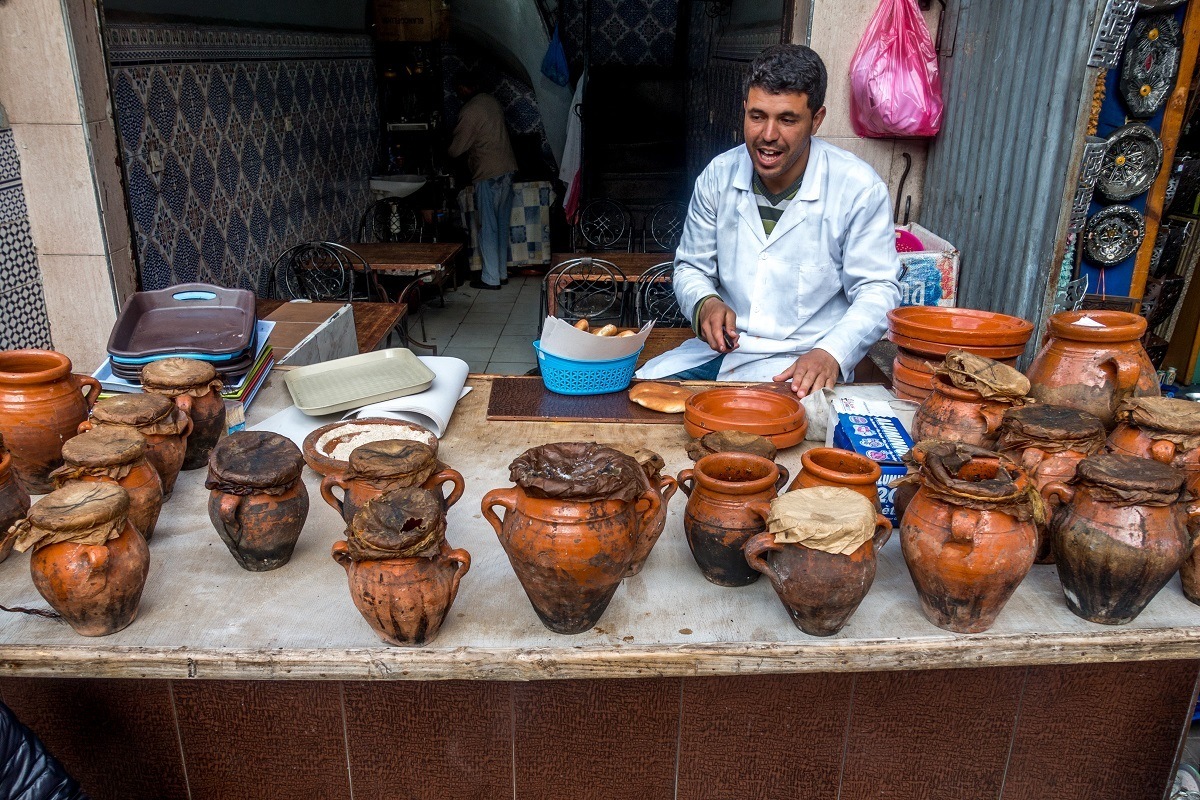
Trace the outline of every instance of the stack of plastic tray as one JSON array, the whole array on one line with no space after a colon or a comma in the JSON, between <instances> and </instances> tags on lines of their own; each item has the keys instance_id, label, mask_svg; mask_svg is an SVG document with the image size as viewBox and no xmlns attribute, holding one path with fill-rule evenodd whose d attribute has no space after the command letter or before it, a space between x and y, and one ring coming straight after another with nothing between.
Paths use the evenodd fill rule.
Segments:
<instances>
[{"instance_id":1,"label":"stack of plastic tray","mask_svg":"<svg viewBox=\"0 0 1200 800\"><path fill-rule=\"evenodd\" d=\"M124 307L107 344L114 375L132 381L139 381L143 364L169 357L185 357L211 362L220 376L226 380L243 376L254 363L256 349L255 334L255 299L252 292L191 282L161 290L135 293Z\"/></svg>"}]
</instances>

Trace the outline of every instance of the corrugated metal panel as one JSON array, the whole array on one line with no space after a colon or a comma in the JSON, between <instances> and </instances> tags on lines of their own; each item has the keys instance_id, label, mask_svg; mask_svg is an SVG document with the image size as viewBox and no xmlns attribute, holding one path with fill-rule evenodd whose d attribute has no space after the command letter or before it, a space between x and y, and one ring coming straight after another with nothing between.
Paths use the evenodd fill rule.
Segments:
<instances>
[{"instance_id":1,"label":"corrugated metal panel","mask_svg":"<svg viewBox=\"0 0 1200 800\"><path fill-rule=\"evenodd\" d=\"M941 59L946 111L941 131L929 151L920 223L956 245L961 253L958 305L1019 315L1041 326L1049 275L1057 276L1056 241L1062 234L1070 207L1067 180L1075 181L1082 132L1079 125L1084 86L1094 81L1087 67L1095 22L1104 3L1097 0L951 0L958 17L952 57Z\"/></svg>"}]
</instances>

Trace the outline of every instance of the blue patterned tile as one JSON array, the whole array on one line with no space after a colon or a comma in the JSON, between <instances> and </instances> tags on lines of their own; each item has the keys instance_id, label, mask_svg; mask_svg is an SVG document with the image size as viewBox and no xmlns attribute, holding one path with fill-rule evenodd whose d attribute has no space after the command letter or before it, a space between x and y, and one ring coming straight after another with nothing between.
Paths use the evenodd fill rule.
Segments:
<instances>
[{"instance_id":1,"label":"blue patterned tile","mask_svg":"<svg viewBox=\"0 0 1200 800\"><path fill-rule=\"evenodd\" d=\"M28 216L23 190L18 177L17 181L0 187L0 225L23 219Z\"/></svg>"},{"instance_id":2,"label":"blue patterned tile","mask_svg":"<svg viewBox=\"0 0 1200 800\"><path fill-rule=\"evenodd\" d=\"M16 286L26 284L40 278L34 247L27 218L23 217L0 225L0 291L6 291Z\"/></svg>"},{"instance_id":3,"label":"blue patterned tile","mask_svg":"<svg viewBox=\"0 0 1200 800\"><path fill-rule=\"evenodd\" d=\"M207 207L211 202L215 179L215 169L207 153L200 152L193 160L190 174L192 190L200 203Z\"/></svg>"},{"instance_id":4,"label":"blue patterned tile","mask_svg":"<svg viewBox=\"0 0 1200 800\"><path fill-rule=\"evenodd\" d=\"M201 252L204 264L207 270L211 272L222 273L225 259L226 247L226 241L216 220L211 218L204 224L201 246Z\"/></svg>"},{"instance_id":5,"label":"blue patterned tile","mask_svg":"<svg viewBox=\"0 0 1200 800\"><path fill-rule=\"evenodd\" d=\"M229 117L231 105L231 100L225 74L219 66L213 65L209 67L209 87L207 95L207 102L209 110L219 129L224 129Z\"/></svg>"},{"instance_id":6,"label":"blue patterned tile","mask_svg":"<svg viewBox=\"0 0 1200 800\"><path fill-rule=\"evenodd\" d=\"M192 135L198 135L202 131L205 113L207 107L204 94L198 83L194 69L189 66L183 69L179 91L179 109Z\"/></svg>"},{"instance_id":7,"label":"blue patterned tile","mask_svg":"<svg viewBox=\"0 0 1200 800\"><path fill-rule=\"evenodd\" d=\"M11 129L1 129L0 134L0 184L6 184L20 179L20 168L19 155Z\"/></svg>"},{"instance_id":8,"label":"blue patterned tile","mask_svg":"<svg viewBox=\"0 0 1200 800\"><path fill-rule=\"evenodd\" d=\"M153 79L146 101L146 112L163 141L170 141L176 122L177 103L169 85L165 74L159 74Z\"/></svg>"},{"instance_id":9,"label":"blue patterned tile","mask_svg":"<svg viewBox=\"0 0 1200 800\"><path fill-rule=\"evenodd\" d=\"M242 267L248 241L248 231L246 225L238 214L230 217L226 227L226 245L230 259L238 266Z\"/></svg>"},{"instance_id":10,"label":"blue patterned tile","mask_svg":"<svg viewBox=\"0 0 1200 800\"><path fill-rule=\"evenodd\" d=\"M168 150L163 156L163 170L159 177L159 184L160 192L170 213L176 217L181 216L184 212L189 186L188 176L180 162L176 153Z\"/></svg>"},{"instance_id":11,"label":"blue patterned tile","mask_svg":"<svg viewBox=\"0 0 1200 800\"><path fill-rule=\"evenodd\" d=\"M244 123L248 123L251 117L254 101L254 92L245 65L238 65L234 74L232 97L234 108L238 116Z\"/></svg>"},{"instance_id":12,"label":"blue patterned tile","mask_svg":"<svg viewBox=\"0 0 1200 800\"><path fill-rule=\"evenodd\" d=\"M52 347L51 333L41 281L31 281L22 285L0 291L0 350L31 348L48 349Z\"/></svg>"},{"instance_id":13,"label":"blue patterned tile","mask_svg":"<svg viewBox=\"0 0 1200 800\"><path fill-rule=\"evenodd\" d=\"M200 254L192 238L192 234L181 228L176 239L173 253L170 264L170 269L173 283L192 282L197 280L200 273Z\"/></svg>"}]
</instances>

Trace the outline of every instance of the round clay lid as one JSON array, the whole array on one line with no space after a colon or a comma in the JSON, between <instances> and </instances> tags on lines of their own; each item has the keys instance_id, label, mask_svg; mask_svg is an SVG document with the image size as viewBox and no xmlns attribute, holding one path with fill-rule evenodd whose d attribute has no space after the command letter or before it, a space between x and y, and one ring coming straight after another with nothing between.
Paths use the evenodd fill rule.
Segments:
<instances>
[{"instance_id":1,"label":"round clay lid","mask_svg":"<svg viewBox=\"0 0 1200 800\"><path fill-rule=\"evenodd\" d=\"M288 485L295 481L301 474L304 462L301 452L295 444L281 434L265 431L240 431L224 436L212 451L209 461L209 471L222 483L253 488L269 488Z\"/></svg>"},{"instance_id":2,"label":"round clay lid","mask_svg":"<svg viewBox=\"0 0 1200 800\"><path fill-rule=\"evenodd\" d=\"M75 436L63 444L62 453L65 462L76 466L87 467L117 466L134 462L144 456L146 447L145 437L137 431L124 427L102 426Z\"/></svg>"},{"instance_id":3,"label":"round clay lid","mask_svg":"<svg viewBox=\"0 0 1200 800\"><path fill-rule=\"evenodd\" d=\"M1078 463L1076 476L1080 480L1120 490L1135 490L1168 493L1178 492L1184 484L1185 476L1183 472L1172 467L1152 460L1132 456L1109 454L1097 454L1087 457Z\"/></svg>"},{"instance_id":4,"label":"round clay lid","mask_svg":"<svg viewBox=\"0 0 1200 800\"><path fill-rule=\"evenodd\" d=\"M689 444L687 449L689 456L696 460L706 455L719 452L742 452L760 456L772 460L776 458L777 448L771 440L759 435L733 430L711 432Z\"/></svg>"},{"instance_id":5,"label":"round clay lid","mask_svg":"<svg viewBox=\"0 0 1200 800\"><path fill-rule=\"evenodd\" d=\"M180 390L187 389L211 382L217 379L217 372L211 363L194 359L174 357L148 363L141 369L141 377L143 385L150 388L167 390L176 389Z\"/></svg>"},{"instance_id":6,"label":"round clay lid","mask_svg":"<svg viewBox=\"0 0 1200 800\"><path fill-rule=\"evenodd\" d=\"M380 479L425 472L432 474L436 467L436 455L433 449L426 444L412 440L384 440L361 445L351 452L348 461L350 469L356 476L372 479Z\"/></svg>"},{"instance_id":7,"label":"round clay lid","mask_svg":"<svg viewBox=\"0 0 1200 800\"><path fill-rule=\"evenodd\" d=\"M368 501L355 515L349 525L348 535L365 554L374 557L401 556L415 556L439 545L445 531L445 519L440 498L432 492L418 487L405 487L395 489Z\"/></svg>"},{"instance_id":8,"label":"round clay lid","mask_svg":"<svg viewBox=\"0 0 1200 800\"><path fill-rule=\"evenodd\" d=\"M46 495L29 510L28 519L35 527L59 531L72 531L98 527L127 514L130 502L127 492L115 483L74 481Z\"/></svg>"},{"instance_id":9,"label":"round clay lid","mask_svg":"<svg viewBox=\"0 0 1200 800\"><path fill-rule=\"evenodd\" d=\"M1096 416L1088 412L1067 407L1044 404L1032 404L1008 409L1004 414L1002 426L1030 438L1053 440L1063 438L1076 439L1093 435L1105 436L1104 423Z\"/></svg>"},{"instance_id":10,"label":"round clay lid","mask_svg":"<svg viewBox=\"0 0 1200 800\"><path fill-rule=\"evenodd\" d=\"M157 422L169 414L176 407L171 400L161 395L144 393L121 394L102 399L95 404L92 413L93 419L99 423L137 427Z\"/></svg>"}]
</instances>

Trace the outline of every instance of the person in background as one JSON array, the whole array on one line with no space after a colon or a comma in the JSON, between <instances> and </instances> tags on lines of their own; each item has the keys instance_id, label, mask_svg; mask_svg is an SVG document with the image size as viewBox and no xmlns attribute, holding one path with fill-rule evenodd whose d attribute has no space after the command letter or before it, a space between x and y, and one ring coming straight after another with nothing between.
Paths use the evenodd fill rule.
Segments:
<instances>
[{"instance_id":1,"label":"person in background","mask_svg":"<svg viewBox=\"0 0 1200 800\"><path fill-rule=\"evenodd\" d=\"M825 117L826 68L817 54L802 45L779 45L765 49L752 64L744 89L744 143L716 157L697 179L675 260L673 287L682 311L691 318L697 337L646 363L637 377L789 382L798 397L850 378L855 367L886 329L886 313L900 303L899 272L887 186L864 160L814 137Z\"/></svg>"},{"instance_id":2,"label":"person in background","mask_svg":"<svg viewBox=\"0 0 1200 800\"><path fill-rule=\"evenodd\" d=\"M510 218L512 202L512 182L517 166L505 122L503 109L495 98L481 90L481 81L477 73L468 71L459 74L455 81L455 90L464 103L447 152L453 159L466 154L473 177L478 244L482 265L481 279L471 279L470 285L476 289L499 290L507 281Z\"/></svg>"},{"instance_id":3,"label":"person in background","mask_svg":"<svg viewBox=\"0 0 1200 800\"><path fill-rule=\"evenodd\" d=\"M36 735L20 722L4 704L0 702L0 800L89 800L87 795L54 757L48 753Z\"/></svg>"}]
</instances>

